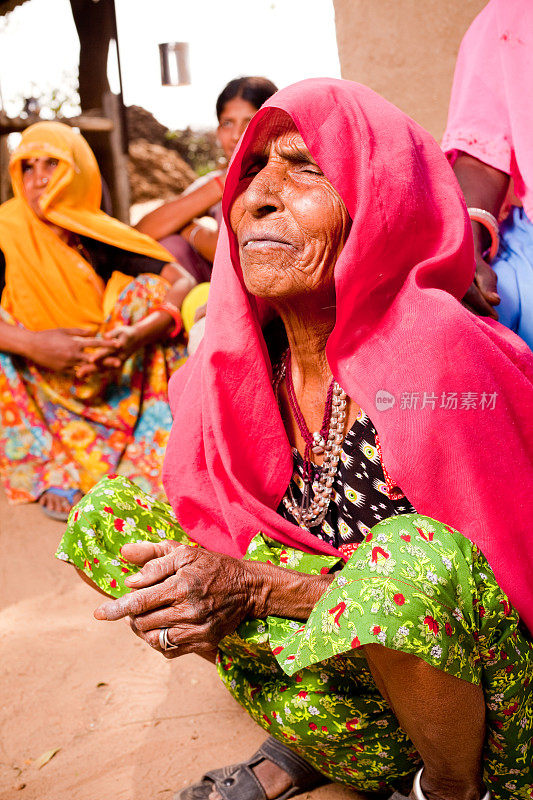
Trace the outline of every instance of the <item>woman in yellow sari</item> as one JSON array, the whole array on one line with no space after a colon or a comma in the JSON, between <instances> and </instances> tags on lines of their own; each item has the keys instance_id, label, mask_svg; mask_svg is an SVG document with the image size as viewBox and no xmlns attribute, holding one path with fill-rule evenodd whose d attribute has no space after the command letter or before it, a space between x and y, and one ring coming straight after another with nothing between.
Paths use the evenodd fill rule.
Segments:
<instances>
[{"instance_id":1,"label":"woman in yellow sari","mask_svg":"<svg viewBox=\"0 0 533 800\"><path fill-rule=\"evenodd\" d=\"M159 475L171 421L167 400L167 379L184 360L185 348L178 336L182 324L178 308L193 282L160 244L100 211L101 178L94 155L82 136L60 122L41 122L26 129L9 165L15 197L0 206L0 469L8 499L14 503L39 501L47 514L63 518L74 502L107 472L125 474L146 489L161 494Z\"/></svg>"}]
</instances>

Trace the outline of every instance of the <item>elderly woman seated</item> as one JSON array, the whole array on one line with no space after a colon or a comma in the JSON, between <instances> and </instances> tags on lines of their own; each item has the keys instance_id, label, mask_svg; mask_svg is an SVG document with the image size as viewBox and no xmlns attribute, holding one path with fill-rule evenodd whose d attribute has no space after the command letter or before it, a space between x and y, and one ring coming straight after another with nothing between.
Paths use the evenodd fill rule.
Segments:
<instances>
[{"instance_id":1,"label":"elderly woman seated","mask_svg":"<svg viewBox=\"0 0 533 800\"><path fill-rule=\"evenodd\" d=\"M517 337L494 321L476 317L460 303L474 270L471 230L457 183L439 147L424 130L368 89L346 81L310 80L278 92L253 119L231 163L223 201L226 224L217 252L206 335L197 353L170 383L174 425L166 455L163 481L172 507L151 500L121 477L104 481L76 507L58 553L114 599L96 610L98 620L131 616L133 631L169 659L193 651L214 660L227 689L271 736L249 762L212 771L180 795L182 800L286 798L328 780L381 796L460 800L527 798L533 794L532 645L526 627L533 625L531 460L532 355Z\"/></svg>"},{"instance_id":2,"label":"elderly woman seated","mask_svg":"<svg viewBox=\"0 0 533 800\"><path fill-rule=\"evenodd\" d=\"M179 332L179 305L194 283L161 245L100 211L101 177L93 154L83 137L61 122L42 122L27 128L9 163L15 197L0 207L0 280L2 291L0 314L0 466L8 499L15 502L39 501L48 515L65 518L74 501L111 470L128 476L150 491L160 493L160 469L171 422L167 398L167 378L184 358L184 343L170 348L170 334Z\"/></svg>"}]
</instances>

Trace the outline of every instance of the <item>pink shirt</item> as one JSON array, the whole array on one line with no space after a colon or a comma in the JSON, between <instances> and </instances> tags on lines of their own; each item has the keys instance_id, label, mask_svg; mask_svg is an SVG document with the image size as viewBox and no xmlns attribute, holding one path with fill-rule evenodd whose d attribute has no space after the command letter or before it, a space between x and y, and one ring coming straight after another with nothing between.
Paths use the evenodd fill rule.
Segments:
<instances>
[{"instance_id":1,"label":"pink shirt","mask_svg":"<svg viewBox=\"0 0 533 800\"><path fill-rule=\"evenodd\" d=\"M529 0L491 0L474 20L464 37L459 50L452 90L447 127L441 145L452 162L458 151L462 151L513 177L516 195L521 200L529 219L533 220L533 107L531 96L533 81L533 3Z\"/></svg>"}]
</instances>

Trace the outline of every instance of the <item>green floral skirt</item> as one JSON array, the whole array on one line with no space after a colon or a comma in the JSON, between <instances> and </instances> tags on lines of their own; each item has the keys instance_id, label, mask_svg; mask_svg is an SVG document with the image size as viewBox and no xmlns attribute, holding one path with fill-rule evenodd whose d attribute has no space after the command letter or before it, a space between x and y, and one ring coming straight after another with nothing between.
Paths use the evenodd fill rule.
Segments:
<instances>
[{"instance_id":1,"label":"green floral skirt","mask_svg":"<svg viewBox=\"0 0 533 800\"><path fill-rule=\"evenodd\" d=\"M487 709L487 732L484 755L484 781L495 799L533 798L533 702L530 685L533 676L532 643L520 627L518 616L497 584L486 559L476 547L451 528L426 517L411 514L389 518L376 525L346 564L333 557L310 555L284 546L259 534L252 541L245 557L309 574L334 571L335 579L305 623L275 617L245 622L219 645L218 674L234 697L268 733L285 742L330 779L364 791L406 790L421 759L373 682L361 645L376 643L414 655L441 670L483 687ZM101 589L116 597L127 591L122 580L137 569L120 557L120 547L127 542L168 538L192 545L168 505L152 499L124 477L104 479L74 508L56 556L84 571Z\"/></svg>"}]
</instances>

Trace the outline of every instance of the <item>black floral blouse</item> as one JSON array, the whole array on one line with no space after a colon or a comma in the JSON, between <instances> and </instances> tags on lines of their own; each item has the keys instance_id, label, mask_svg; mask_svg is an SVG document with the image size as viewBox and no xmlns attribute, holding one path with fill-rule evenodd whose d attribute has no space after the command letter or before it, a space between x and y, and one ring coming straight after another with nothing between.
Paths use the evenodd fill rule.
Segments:
<instances>
[{"instance_id":1,"label":"black floral blouse","mask_svg":"<svg viewBox=\"0 0 533 800\"><path fill-rule=\"evenodd\" d=\"M337 548L346 555L350 554L364 538L372 527L380 521L395 515L417 512L397 487L388 486L381 461L374 427L369 417L361 410L354 424L345 437L333 483L331 499L323 525L310 528L313 534ZM290 484L295 503L300 504L303 488L303 457L294 449L294 472ZM294 523L294 518L281 502L277 512L288 520Z\"/></svg>"}]
</instances>

